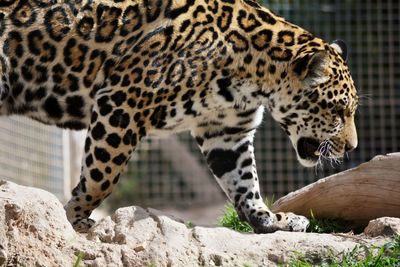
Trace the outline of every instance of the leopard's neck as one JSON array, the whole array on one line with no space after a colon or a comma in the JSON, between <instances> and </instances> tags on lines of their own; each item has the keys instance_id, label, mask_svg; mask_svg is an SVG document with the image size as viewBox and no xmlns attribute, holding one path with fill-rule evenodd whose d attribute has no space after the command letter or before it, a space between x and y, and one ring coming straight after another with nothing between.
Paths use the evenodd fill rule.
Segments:
<instances>
[{"instance_id":1,"label":"leopard's neck","mask_svg":"<svg viewBox=\"0 0 400 267\"><path fill-rule=\"evenodd\" d=\"M213 10L213 7L219 6L215 10L217 15L214 22L217 26L218 40L214 46L212 60L218 69L222 70L222 78L230 79L234 89L235 106L248 106L250 102L254 105L270 105L270 98L278 91L292 89L286 88L291 69L291 65L295 59L313 51L324 49L326 43L307 31L287 21L251 0L247 1L238 0L228 4L224 1L210 1L204 10ZM194 17L192 24L205 23L206 15L204 15L202 21Z\"/></svg>"}]
</instances>

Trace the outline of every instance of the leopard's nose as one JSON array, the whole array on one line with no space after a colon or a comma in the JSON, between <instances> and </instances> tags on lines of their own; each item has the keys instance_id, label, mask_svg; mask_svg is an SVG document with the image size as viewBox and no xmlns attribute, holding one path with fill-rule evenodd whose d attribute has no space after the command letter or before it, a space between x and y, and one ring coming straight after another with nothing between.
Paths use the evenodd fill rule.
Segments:
<instances>
[{"instance_id":1,"label":"leopard's nose","mask_svg":"<svg viewBox=\"0 0 400 267\"><path fill-rule=\"evenodd\" d=\"M345 150L346 152L350 152L354 150L354 149L357 147L353 145L348 142L346 142L345 146Z\"/></svg>"}]
</instances>

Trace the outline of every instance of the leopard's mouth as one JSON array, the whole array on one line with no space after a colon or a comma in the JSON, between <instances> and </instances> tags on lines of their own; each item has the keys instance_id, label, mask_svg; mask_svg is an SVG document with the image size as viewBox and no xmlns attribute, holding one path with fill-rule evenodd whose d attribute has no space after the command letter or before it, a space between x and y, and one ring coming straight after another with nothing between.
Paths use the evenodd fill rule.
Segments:
<instances>
[{"instance_id":1,"label":"leopard's mouth","mask_svg":"<svg viewBox=\"0 0 400 267\"><path fill-rule=\"evenodd\" d=\"M298 140L297 145L297 150L299 157L303 160L305 160L317 163L320 155L319 149L321 144L321 142L315 138L303 137Z\"/></svg>"}]
</instances>

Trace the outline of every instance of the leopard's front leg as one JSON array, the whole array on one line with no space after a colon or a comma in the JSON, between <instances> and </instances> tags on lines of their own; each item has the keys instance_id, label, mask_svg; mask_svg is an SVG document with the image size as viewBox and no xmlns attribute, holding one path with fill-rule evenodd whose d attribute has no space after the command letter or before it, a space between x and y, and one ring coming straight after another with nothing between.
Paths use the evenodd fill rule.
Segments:
<instances>
[{"instance_id":1,"label":"leopard's front leg","mask_svg":"<svg viewBox=\"0 0 400 267\"><path fill-rule=\"evenodd\" d=\"M129 160L131 155L140 139L146 135L147 122L141 111L129 107L126 103L129 99L126 97L118 97L117 93L113 94L113 91L106 91L106 93L99 95L93 108L90 125L86 139L80 182L72 191L72 197L65 207L68 220L70 221L76 231L81 232L86 232L95 222L89 218L92 211L101 204L102 201L108 197L119 180L120 175L123 171Z\"/></svg>"},{"instance_id":2,"label":"leopard's front leg","mask_svg":"<svg viewBox=\"0 0 400 267\"><path fill-rule=\"evenodd\" d=\"M226 116L221 116L230 120L230 125L239 125L235 127L219 126L210 119L210 123L204 122L192 132L206 158L207 162L217 181L234 205L241 219L250 223L256 233L270 233L278 230L293 231L305 231L308 226L309 222L305 217L296 215L292 213L272 213L265 204L260 194L259 185L254 154L253 142L255 130L261 120L262 113L262 109L253 113L245 113ZM226 125L223 120L221 125Z\"/></svg>"}]
</instances>

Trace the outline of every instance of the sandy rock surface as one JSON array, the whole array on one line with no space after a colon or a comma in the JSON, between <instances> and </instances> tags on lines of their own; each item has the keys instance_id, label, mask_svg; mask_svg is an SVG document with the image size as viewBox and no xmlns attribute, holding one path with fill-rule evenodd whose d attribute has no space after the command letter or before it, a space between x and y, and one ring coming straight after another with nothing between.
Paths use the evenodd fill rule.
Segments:
<instances>
[{"instance_id":1,"label":"sandy rock surface","mask_svg":"<svg viewBox=\"0 0 400 267\"><path fill-rule=\"evenodd\" d=\"M86 234L75 233L67 220L62 206L55 196L43 190L21 186L10 182L0 181L0 266L72 266L81 252L83 256L82 266L148 266L152 264L159 266L242 266L247 263L253 266L272 266L288 262L296 251L313 260L327 251L339 252L352 249L356 246L370 244L379 245L385 242L385 238L359 237L340 235L279 232L262 235L238 233L225 228L188 227L183 223L166 215L159 211L151 209L146 210L135 206L118 209L114 214L101 220Z\"/></svg>"},{"instance_id":2,"label":"sandy rock surface","mask_svg":"<svg viewBox=\"0 0 400 267\"><path fill-rule=\"evenodd\" d=\"M73 251L68 248L68 243L76 237L76 233L68 222L62 205L55 196L43 190L18 185L8 182L0 181L0 263L12 266L20 264L27 266L68 266L73 258Z\"/></svg>"}]
</instances>

